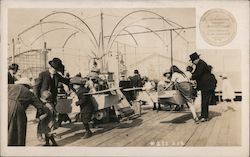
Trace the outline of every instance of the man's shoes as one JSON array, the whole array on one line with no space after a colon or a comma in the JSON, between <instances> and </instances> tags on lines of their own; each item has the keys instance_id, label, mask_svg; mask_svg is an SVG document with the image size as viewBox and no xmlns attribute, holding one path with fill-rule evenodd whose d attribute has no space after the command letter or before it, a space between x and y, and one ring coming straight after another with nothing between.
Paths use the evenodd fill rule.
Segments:
<instances>
[{"instance_id":1,"label":"man's shoes","mask_svg":"<svg viewBox=\"0 0 250 157\"><path fill-rule=\"evenodd\" d=\"M45 144L42 146L50 146L50 144Z\"/></svg>"},{"instance_id":2,"label":"man's shoes","mask_svg":"<svg viewBox=\"0 0 250 157\"><path fill-rule=\"evenodd\" d=\"M201 117L200 122L205 122L209 120L206 118L202 118Z\"/></svg>"},{"instance_id":3,"label":"man's shoes","mask_svg":"<svg viewBox=\"0 0 250 157\"><path fill-rule=\"evenodd\" d=\"M90 138L91 137L93 133L89 130L88 132L87 130L82 138L85 139Z\"/></svg>"},{"instance_id":4,"label":"man's shoes","mask_svg":"<svg viewBox=\"0 0 250 157\"><path fill-rule=\"evenodd\" d=\"M68 123L72 123L71 119L67 120L70 122Z\"/></svg>"},{"instance_id":5,"label":"man's shoes","mask_svg":"<svg viewBox=\"0 0 250 157\"><path fill-rule=\"evenodd\" d=\"M52 144L52 146L59 146L57 145L59 144L56 143Z\"/></svg>"}]
</instances>

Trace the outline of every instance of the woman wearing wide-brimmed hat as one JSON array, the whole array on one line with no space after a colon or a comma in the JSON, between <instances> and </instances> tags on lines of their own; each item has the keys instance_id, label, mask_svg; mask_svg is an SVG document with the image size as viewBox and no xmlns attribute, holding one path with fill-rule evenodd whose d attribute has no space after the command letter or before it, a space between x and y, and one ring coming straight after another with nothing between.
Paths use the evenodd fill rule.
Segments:
<instances>
[{"instance_id":1,"label":"woman wearing wide-brimmed hat","mask_svg":"<svg viewBox=\"0 0 250 157\"><path fill-rule=\"evenodd\" d=\"M25 146L26 142L26 135L27 121L26 110L30 104L34 106L37 109L39 117L43 112L43 106L42 104L36 96L29 90L30 86L30 83L28 78L21 78L16 84L12 84L8 85L8 146Z\"/></svg>"},{"instance_id":2,"label":"woman wearing wide-brimmed hat","mask_svg":"<svg viewBox=\"0 0 250 157\"><path fill-rule=\"evenodd\" d=\"M84 127L86 131L83 137L84 138L88 138L92 136L92 133L89 126L89 121L90 123L91 119L94 109L94 107L92 103L91 96L89 95L84 95L89 92L89 89L85 87L85 84L87 80L87 78L83 78L79 77L76 76L71 79L70 82L75 90L78 98L78 101L75 102L77 106L80 106L81 119L83 123Z\"/></svg>"}]
</instances>

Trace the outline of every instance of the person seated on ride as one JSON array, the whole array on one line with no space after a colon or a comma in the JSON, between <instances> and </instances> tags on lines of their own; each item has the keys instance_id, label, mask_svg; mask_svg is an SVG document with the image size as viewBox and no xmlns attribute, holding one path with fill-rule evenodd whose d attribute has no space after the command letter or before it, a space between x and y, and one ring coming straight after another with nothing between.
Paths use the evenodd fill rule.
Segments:
<instances>
[{"instance_id":1,"label":"person seated on ride","mask_svg":"<svg viewBox=\"0 0 250 157\"><path fill-rule=\"evenodd\" d=\"M169 71L168 71L164 73L158 82L156 86L156 90L157 90L158 97L164 95L166 90L172 90L173 86L170 83L169 75ZM161 105L162 104L158 103L158 108L157 108L155 103L154 105L153 110L161 110ZM172 105L170 104L171 109L173 107L171 107Z\"/></svg>"},{"instance_id":2,"label":"person seated on ride","mask_svg":"<svg viewBox=\"0 0 250 157\"><path fill-rule=\"evenodd\" d=\"M100 68L98 68L97 64L98 63L94 61L93 65L90 69L90 71L88 75L92 80L94 83L98 83L97 82L99 78L100 72Z\"/></svg>"},{"instance_id":3,"label":"person seated on ride","mask_svg":"<svg viewBox=\"0 0 250 157\"><path fill-rule=\"evenodd\" d=\"M151 98L150 99L148 102L149 104L153 106L153 110L156 110L156 106L157 100L156 101L157 96L154 94L156 93L155 90L155 86L156 86L154 81L148 79L150 78L146 77L145 76L144 81L145 82L142 89L143 90L145 90L147 94L147 97Z\"/></svg>"},{"instance_id":4,"label":"person seated on ride","mask_svg":"<svg viewBox=\"0 0 250 157\"><path fill-rule=\"evenodd\" d=\"M90 75L87 75L86 80L87 80L85 84L85 88L87 88L91 91L88 92L92 93L97 91L96 90L94 86L94 82L92 80Z\"/></svg>"},{"instance_id":5,"label":"person seated on ride","mask_svg":"<svg viewBox=\"0 0 250 157\"><path fill-rule=\"evenodd\" d=\"M100 68L98 68L97 63L98 62L94 61L93 66L90 71L93 73L96 73L98 76L100 73Z\"/></svg>"},{"instance_id":6,"label":"person seated on ride","mask_svg":"<svg viewBox=\"0 0 250 157\"><path fill-rule=\"evenodd\" d=\"M99 75L99 77L97 87L97 91L105 90L108 89L108 85L107 80L104 75Z\"/></svg>"},{"instance_id":7,"label":"person seated on ride","mask_svg":"<svg viewBox=\"0 0 250 157\"><path fill-rule=\"evenodd\" d=\"M173 65L170 69L170 74L171 80L175 85L176 89L180 91L181 94L187 103L192 113L193 117L193 120L194 118L195 122L198 122L198 117L197 117L193 101L193 88L187 77L177 66Z\"/></svg>"}]
</instances>

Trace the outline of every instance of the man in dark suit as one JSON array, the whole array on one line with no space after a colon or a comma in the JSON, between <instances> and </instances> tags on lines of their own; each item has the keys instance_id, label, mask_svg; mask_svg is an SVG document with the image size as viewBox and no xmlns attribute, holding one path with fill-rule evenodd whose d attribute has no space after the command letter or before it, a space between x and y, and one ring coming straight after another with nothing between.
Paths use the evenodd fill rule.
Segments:
<instances>
[{"instance_id":1,"label":"man in dark suit","mask_svg":"<svg viewBox=\"0 0 250 157\"><path fill-rule=\"evenodd\" d=\"M131 80L131 83L132 87L142 87L142 80L138 70L134 70L134 76L132 76L130 80Z\"/></svg>"},{"instance_id":2,"label":"man in dark suit","mask_svg":"<svg viewBox=\"0 0 250 157\"><path fill-rule=\"evenodd\" d=\"M61 82L67 85L69 85L69 79L65 78L62 76L64 72L64 66L59 58L53 58L53 60L49 61L49 69L40 73L38 78L35 80L35 84L33 88L35 95L39 98L41 97L41 93L46 90L48 90L51 92L52 96L52 103L54 104L54 108L57 102L58 86L59 82ZM61 76L58 72L62 73L62 75ZM36 118L38 118L37 115Z\"/></svg>"},{"instance_id":3,"label":"man in dark suit","mask_svg":"<svg viewBox=\"0 0 250 157\"><path fill-rule=\"evenodd\" d=\"M8 84L14 84L16 80L15 74L16 74L19 68L19 65L14 63L10 65L8 69Z\"/></svg>"},{"instance_id":4,"label":"man in dark suit","mask_svg":"<svg viewBox=\"0 0 250 157\"><path fill-rule=\"evenodd\" d=\"M191 58L192 63L196 65L195 71L192 74L192 80L196 80L197 84L197 90L200 90L201 92L202 99L201 106L201 115L200 120L203 122L208 120L209 112L209 105L213 92L216 87L216 85L214 79L214 78L211 73L210 69L205 61L202 60L196 52L194 52L194 53L190 55L190 60Z\"/></svg>"},{"instance_id":5,"label":"man in dark suit","mask_svg":"<svg viewBox=\"0 0 250 157\"><path fill-rule=\"evenodd\" d=\"M130 80L131 86L136 88L137 87L142 87L142 80L138 70L134 70L134 76L130 77L129 76ZM138 95L138 91L133 91L133 93L131 99L132 100L136 100L136 99Z\"/></svg>"}]
</instances>

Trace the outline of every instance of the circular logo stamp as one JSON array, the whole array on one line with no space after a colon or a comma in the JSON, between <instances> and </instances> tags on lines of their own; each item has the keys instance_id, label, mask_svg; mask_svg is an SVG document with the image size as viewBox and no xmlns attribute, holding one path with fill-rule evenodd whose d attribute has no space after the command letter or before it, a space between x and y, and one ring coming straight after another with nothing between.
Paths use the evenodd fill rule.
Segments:
<instances>
[{"instance_id":1,"label":"circular logo stamp","mask_svg":"<svg viewBox=\"0 0 250 157\"><path fill-rule=\"evenodd\" d=\"M237 30L237 24L235 19L233 15L229 12L223 9L212 9L210 10L209 10L203 14L200 20L200 31L204 40L209 44L215 46L222 46L226 45L231 42L234 38L236 34Z\"/></svg>"}]
</instances>

